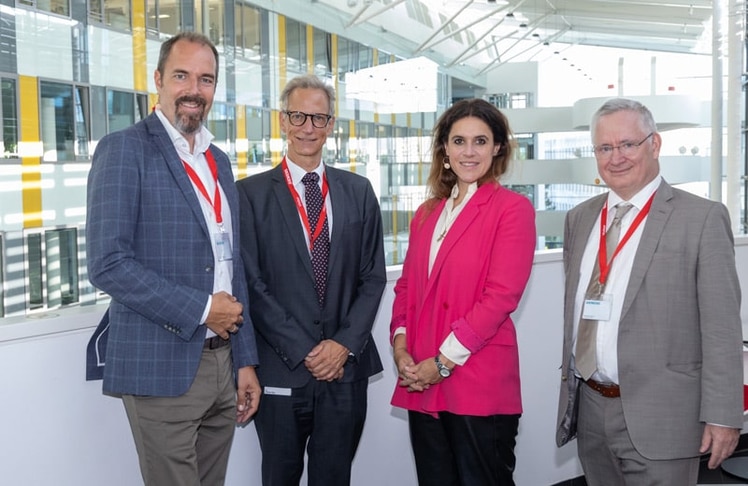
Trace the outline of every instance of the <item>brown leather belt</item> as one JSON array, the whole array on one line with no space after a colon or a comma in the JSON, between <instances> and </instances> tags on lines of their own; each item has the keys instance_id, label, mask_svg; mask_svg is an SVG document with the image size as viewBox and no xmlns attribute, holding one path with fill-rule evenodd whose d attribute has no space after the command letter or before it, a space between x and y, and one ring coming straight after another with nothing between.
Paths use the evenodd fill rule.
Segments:
<instances>
[{"instance_id":1,"label":"brown leather belt","mask_svg":"<svg viewBox=\"0 0 748 486\"><path fill-rule=\"evenodd\" d=\"M604 384L588 378L585 382L589 387L596 391L601 395L607 398L616 398L620 397L620 389L619 385L611 383L609 384Z\"/></svg>"},{"instance_id":2,"label":"brown leather belt","mask_svg":"<svg viewBox=\"0 0 748 486\"><path fill-rule=\"evenodd\" d=\"M220 336L217 335L210 338L206 339L204 345L204 349L208 349L212 350L217 349L230 344L230 339L223 340Z\"/></svg>"}]
</instances>

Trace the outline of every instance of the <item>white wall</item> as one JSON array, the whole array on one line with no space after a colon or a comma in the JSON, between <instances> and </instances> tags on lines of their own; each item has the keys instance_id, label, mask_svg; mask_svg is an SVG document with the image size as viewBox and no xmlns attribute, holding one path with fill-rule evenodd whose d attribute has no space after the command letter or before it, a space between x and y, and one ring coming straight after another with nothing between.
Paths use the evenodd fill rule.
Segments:
<instances>
[{"instance_id":1,"label":"white wall","mask_svg":"<svg viewBox=\"0 0 748 486\"><path fill-rule=\"evenodd\" d=\"M125 486L140 484L137 460L121 401L101 395L101 382L85 382L85 351L88 338L104 308L89 305L52 315L13 319L0 327L0 466L4 486L86 486L90 485ZM559 369L561 350L563 277L560 251L537 254L527 292L515 316L520 347L524 410L516 448L517 458L516 482L518 486L543 486L581 475L574 442L558 450L554 442ZM385 363L385 371L373 379L370 386L368 419L354 465L353 482L356 486L392 485L405 486L416 484L404 412L388 404L397 379L387 338L394 281L399 274L399 268L392 268L388 275L389 282L374 329L375 339ZM260 484L259 468L260 452L252 424L237 431L228 471L227 486L255 486ZM748 288L748 236L737 241L736 252L739 274L744 289ZM748 307L743 303L744 335L748 336Z\"/></svg>"}]
</instances>

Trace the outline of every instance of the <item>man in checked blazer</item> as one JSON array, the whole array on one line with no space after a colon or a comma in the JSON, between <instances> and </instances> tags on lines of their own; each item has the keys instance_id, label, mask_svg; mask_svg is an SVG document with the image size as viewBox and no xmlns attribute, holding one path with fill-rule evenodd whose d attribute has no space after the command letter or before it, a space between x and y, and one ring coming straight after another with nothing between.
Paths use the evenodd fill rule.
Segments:
<instances>
[{"instance_id":1,"label":"man in checked blazer","mask_svg":"<svg viewBox=\"0 0 748 486\"><path fill-rule=\"evenodd\" d=\"M212 136L202 124L212 104L218 73L218 53L208 38L196 33L182 33L163 43L154 78L160 101L154 113L135 125L102 138L95 152L88 183L87 245L90 282L111 296L106 362L104 372L104 392L122 396L134 438L144 482L149 486L223 485L235 423L246 421L257 409L261 390L253 367L258 364L254 333L249 316L244 273L239 250L238 198L228 157L211 142Z\"/></svg>"},{"instance_id":2,"label":"man in checked blazer","mask_svg":"<svg viewBox=\"0 0 748 486\"><path fill-rule=\"evenodd\" d=\"M690 194L669 185L659 174L661 139L650 111L636 100L616 99L605 102L592 118L591 131L599 173L611 191L582 203L567 214L564 242L564 264L566 281L562 375L557 440L559 447L577 435L579 455L588 485L696 485L700 454L711 452L708 467L715 468L734 451L743 422L742 387L742 337L740 317L740 290L735 267L733 239L728 213L723 205ZM580 353L579 329L596 321L595 342L596 371L584 382L574 360ZM634 207L623 216L616 253L609 262L600 261L607 223L611 223L615 206L629 202ZM602 293L586 290L595 265L600 265Z\"/></svg>"},{"instance_id":3,"label":"man in checked blazer","mask_svg":"<svg viewBox=\"0 0 748 486\"><path fill-rule=\"evenodd\" d=\"M305 451L308 455L308 486L341 486L350 484L351 464L360 438L366 414L368 378L383 369L371 335L371 331L386 281L381 213L369 180L352 173L326 166L322 160L323 147L334 126L334 90L317 77L310 75L290 80L281 95L280 125L287 139L287 152L282 163L274 169L239 181L242 249L261 364L258 371L264 397L255 421L262 452L263 486L298 485L303 472ZM316 275L312 263L315 246L329 243L327 271ZM321 194L319 223L315 223L316 212L306 202L307 192ZM311 176L308 187L302 180Z\"/></svg>"}]
</instances>

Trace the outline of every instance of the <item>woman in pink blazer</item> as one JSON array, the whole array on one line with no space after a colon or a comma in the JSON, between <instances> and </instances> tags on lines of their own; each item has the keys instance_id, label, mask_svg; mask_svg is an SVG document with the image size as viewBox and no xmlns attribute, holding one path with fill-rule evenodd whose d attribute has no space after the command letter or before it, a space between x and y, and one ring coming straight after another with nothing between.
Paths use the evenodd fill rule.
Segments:
<instances>
[{"instance_id":1,"label":"woman in pink blazer","mask_svg":"<svg viewBox=\"0 0 748 486\"><path fill-rule=\"evenodd\" d=\"M408 410L410 434L420 486L438 485L445 486L513 485L512 474L515 466L514 445L522 409L516 332L510 315L517 308L530 274L535 246L534 208L528 199L501 186L497 179L506 172L512 153L512 135L505 116L490 103L479 99L458 101L441 116L434 130L432 166L428 181L431 197L419 208L411 224L410 241L401 276L396 285L391 332L395 360L400 380L391 404Z\"/></svg>"}]
</instances>

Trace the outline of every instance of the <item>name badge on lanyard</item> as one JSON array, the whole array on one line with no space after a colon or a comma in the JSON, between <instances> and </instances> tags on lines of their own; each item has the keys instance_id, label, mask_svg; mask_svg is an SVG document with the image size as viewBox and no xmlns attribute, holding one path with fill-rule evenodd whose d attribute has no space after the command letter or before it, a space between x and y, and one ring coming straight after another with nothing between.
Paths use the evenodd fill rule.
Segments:
<instances>
[{"instance_id":1,"label":"name badge on lanyard","mask_svg":"<svg viewBox=\"0 0 748 486\"><path fill-rule=\"evenodd\" d=\"M214 181L215 185L214 197L211 199L204 185L195 171L190 165L183 161L183 165L190 179L208 203L213 208L219 232L212 235L215 245L216 257L218 261L227 261L232 260L232 250L230 236L225 230L223 223L222 214L221 197L217 174L217 164L209 149L204 154Z\"/></svg>"}]
</instances>

